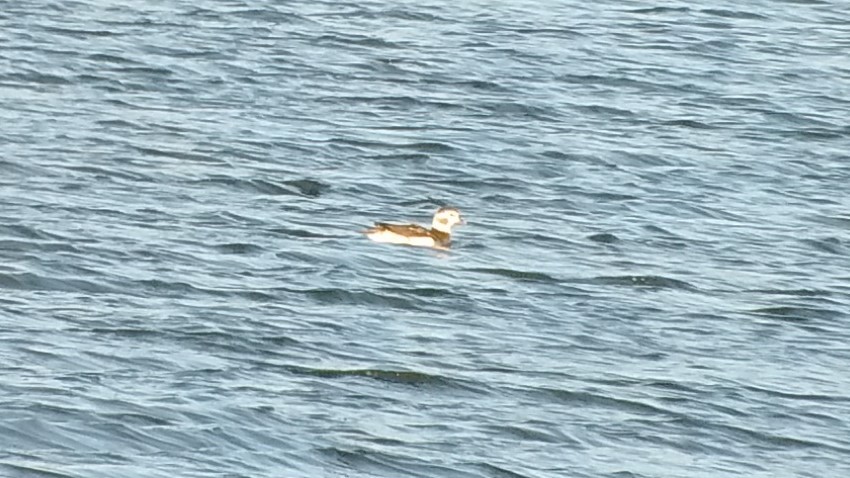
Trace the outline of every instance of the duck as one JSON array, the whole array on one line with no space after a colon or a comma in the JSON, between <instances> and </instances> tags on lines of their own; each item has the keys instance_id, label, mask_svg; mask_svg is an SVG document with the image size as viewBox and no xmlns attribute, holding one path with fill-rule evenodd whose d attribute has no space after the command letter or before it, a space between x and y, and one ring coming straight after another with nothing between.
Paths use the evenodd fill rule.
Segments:
<instances>
[{"instance_id":1,"label":"duck","mask_svg":"<svg viewBox=\"0 0 850 478\"><path fill-rule=\"evenodd\" d=\"M442 207L435 212L430 229L416 224L395 224L376 222L373 226L363 232L370 240L381 243L400 244L421 247L427 247L439 249L448 249L451 244L451 230L453 226L465 224L465 220L458 209L453 207Z\"/></svg>"}]
</instances>

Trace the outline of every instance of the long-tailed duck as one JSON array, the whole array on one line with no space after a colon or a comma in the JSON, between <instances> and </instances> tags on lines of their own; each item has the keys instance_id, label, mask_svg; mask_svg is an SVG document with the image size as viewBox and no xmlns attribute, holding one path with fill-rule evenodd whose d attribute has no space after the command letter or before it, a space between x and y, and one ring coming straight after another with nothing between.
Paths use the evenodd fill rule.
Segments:
<instances>
[{"instance_id":1,"label":"long-tailed duck","mask_svg":"<svg viewBox=\"0 0 850 478\"><path fill-rule=\"evenodd\" d=\"M399 244L444 249L449 247L451 243L451 230L452 226L465 223L458 209L444 206L435 212L431 229L415 224L392 224L376 222L374 226L364 231L367 237L375 242Z\"/></svg>"}]
</instances>

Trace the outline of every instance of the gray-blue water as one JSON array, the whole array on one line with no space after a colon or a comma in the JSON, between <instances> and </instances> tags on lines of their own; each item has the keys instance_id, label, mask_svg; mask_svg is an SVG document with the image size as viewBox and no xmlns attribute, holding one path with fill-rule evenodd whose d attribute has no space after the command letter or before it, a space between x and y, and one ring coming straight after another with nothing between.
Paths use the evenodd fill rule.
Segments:
<instances>
[{"instance_id":1,"label":"gray-blue water","mask_svg":"<svg viewBox=\"0 0 850 478\"><path fill-rule=\"evenodd\" d=\"M418 477L497 478L572 477L850 477L850 3L843 0L663 2L610 1L401 2L24 0L0 2L0 477ZM427 223L437 206L458 206L468 219L449 253L371 243L358 233L377 219Z\"/></svg>"}]
</instances>

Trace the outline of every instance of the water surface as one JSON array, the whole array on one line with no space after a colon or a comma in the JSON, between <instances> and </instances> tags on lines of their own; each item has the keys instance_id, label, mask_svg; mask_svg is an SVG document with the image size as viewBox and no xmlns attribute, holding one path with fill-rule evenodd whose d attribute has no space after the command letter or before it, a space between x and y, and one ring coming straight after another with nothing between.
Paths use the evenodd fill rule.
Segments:
<instances>
[{"instance_id":1,"label":"water surface","mask_svg":"<svg viewBox=\"0 0 850 478\"><path fill-rule=\"evenodd\" d=\"M23 2L4 3L0 21L0 475L16 477L282 477L824 477L850 473L850 334L846 331L850 306L850 114L850 7L840 1L663 3L629 2L212 2ZM469 220L449 253L372 244L357 233L376 219L427 222L437 206L459 206Z\"/></svg>"}]
</instances>

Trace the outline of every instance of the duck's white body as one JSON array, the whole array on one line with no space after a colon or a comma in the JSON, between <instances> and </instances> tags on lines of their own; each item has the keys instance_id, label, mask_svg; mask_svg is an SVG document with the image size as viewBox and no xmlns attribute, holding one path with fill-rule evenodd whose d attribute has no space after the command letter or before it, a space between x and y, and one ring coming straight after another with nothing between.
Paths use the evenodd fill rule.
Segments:
<instances>
[{"instance_id":1,"label":"duck's white body","mask_svg":"<svg viewBox=\"0 0 850 478\"><path fill-rule=\"evenodd\" d=\"M437 241L433 238L429 236L407 236L393 232L389 230L371 230L366 233L367 237L373 241L383 243L401 244L422 247L433 247L437 246Z\"/></svg>"},{"instance_id":2,"label":"duck's white body","mask_svg":"<svg viewBox=\"0 0 850 478\"><path fill-rule=\"evenodd\" d=\"M404 225L400 224L376 223L373 227L365 231L367 237L376 242L445 249L451 245L451 227L457 224L464 224L458 210L454 208L441 208L435 213L431 230L419 225L411 224Z\"/></svg>"}]
</instances>

